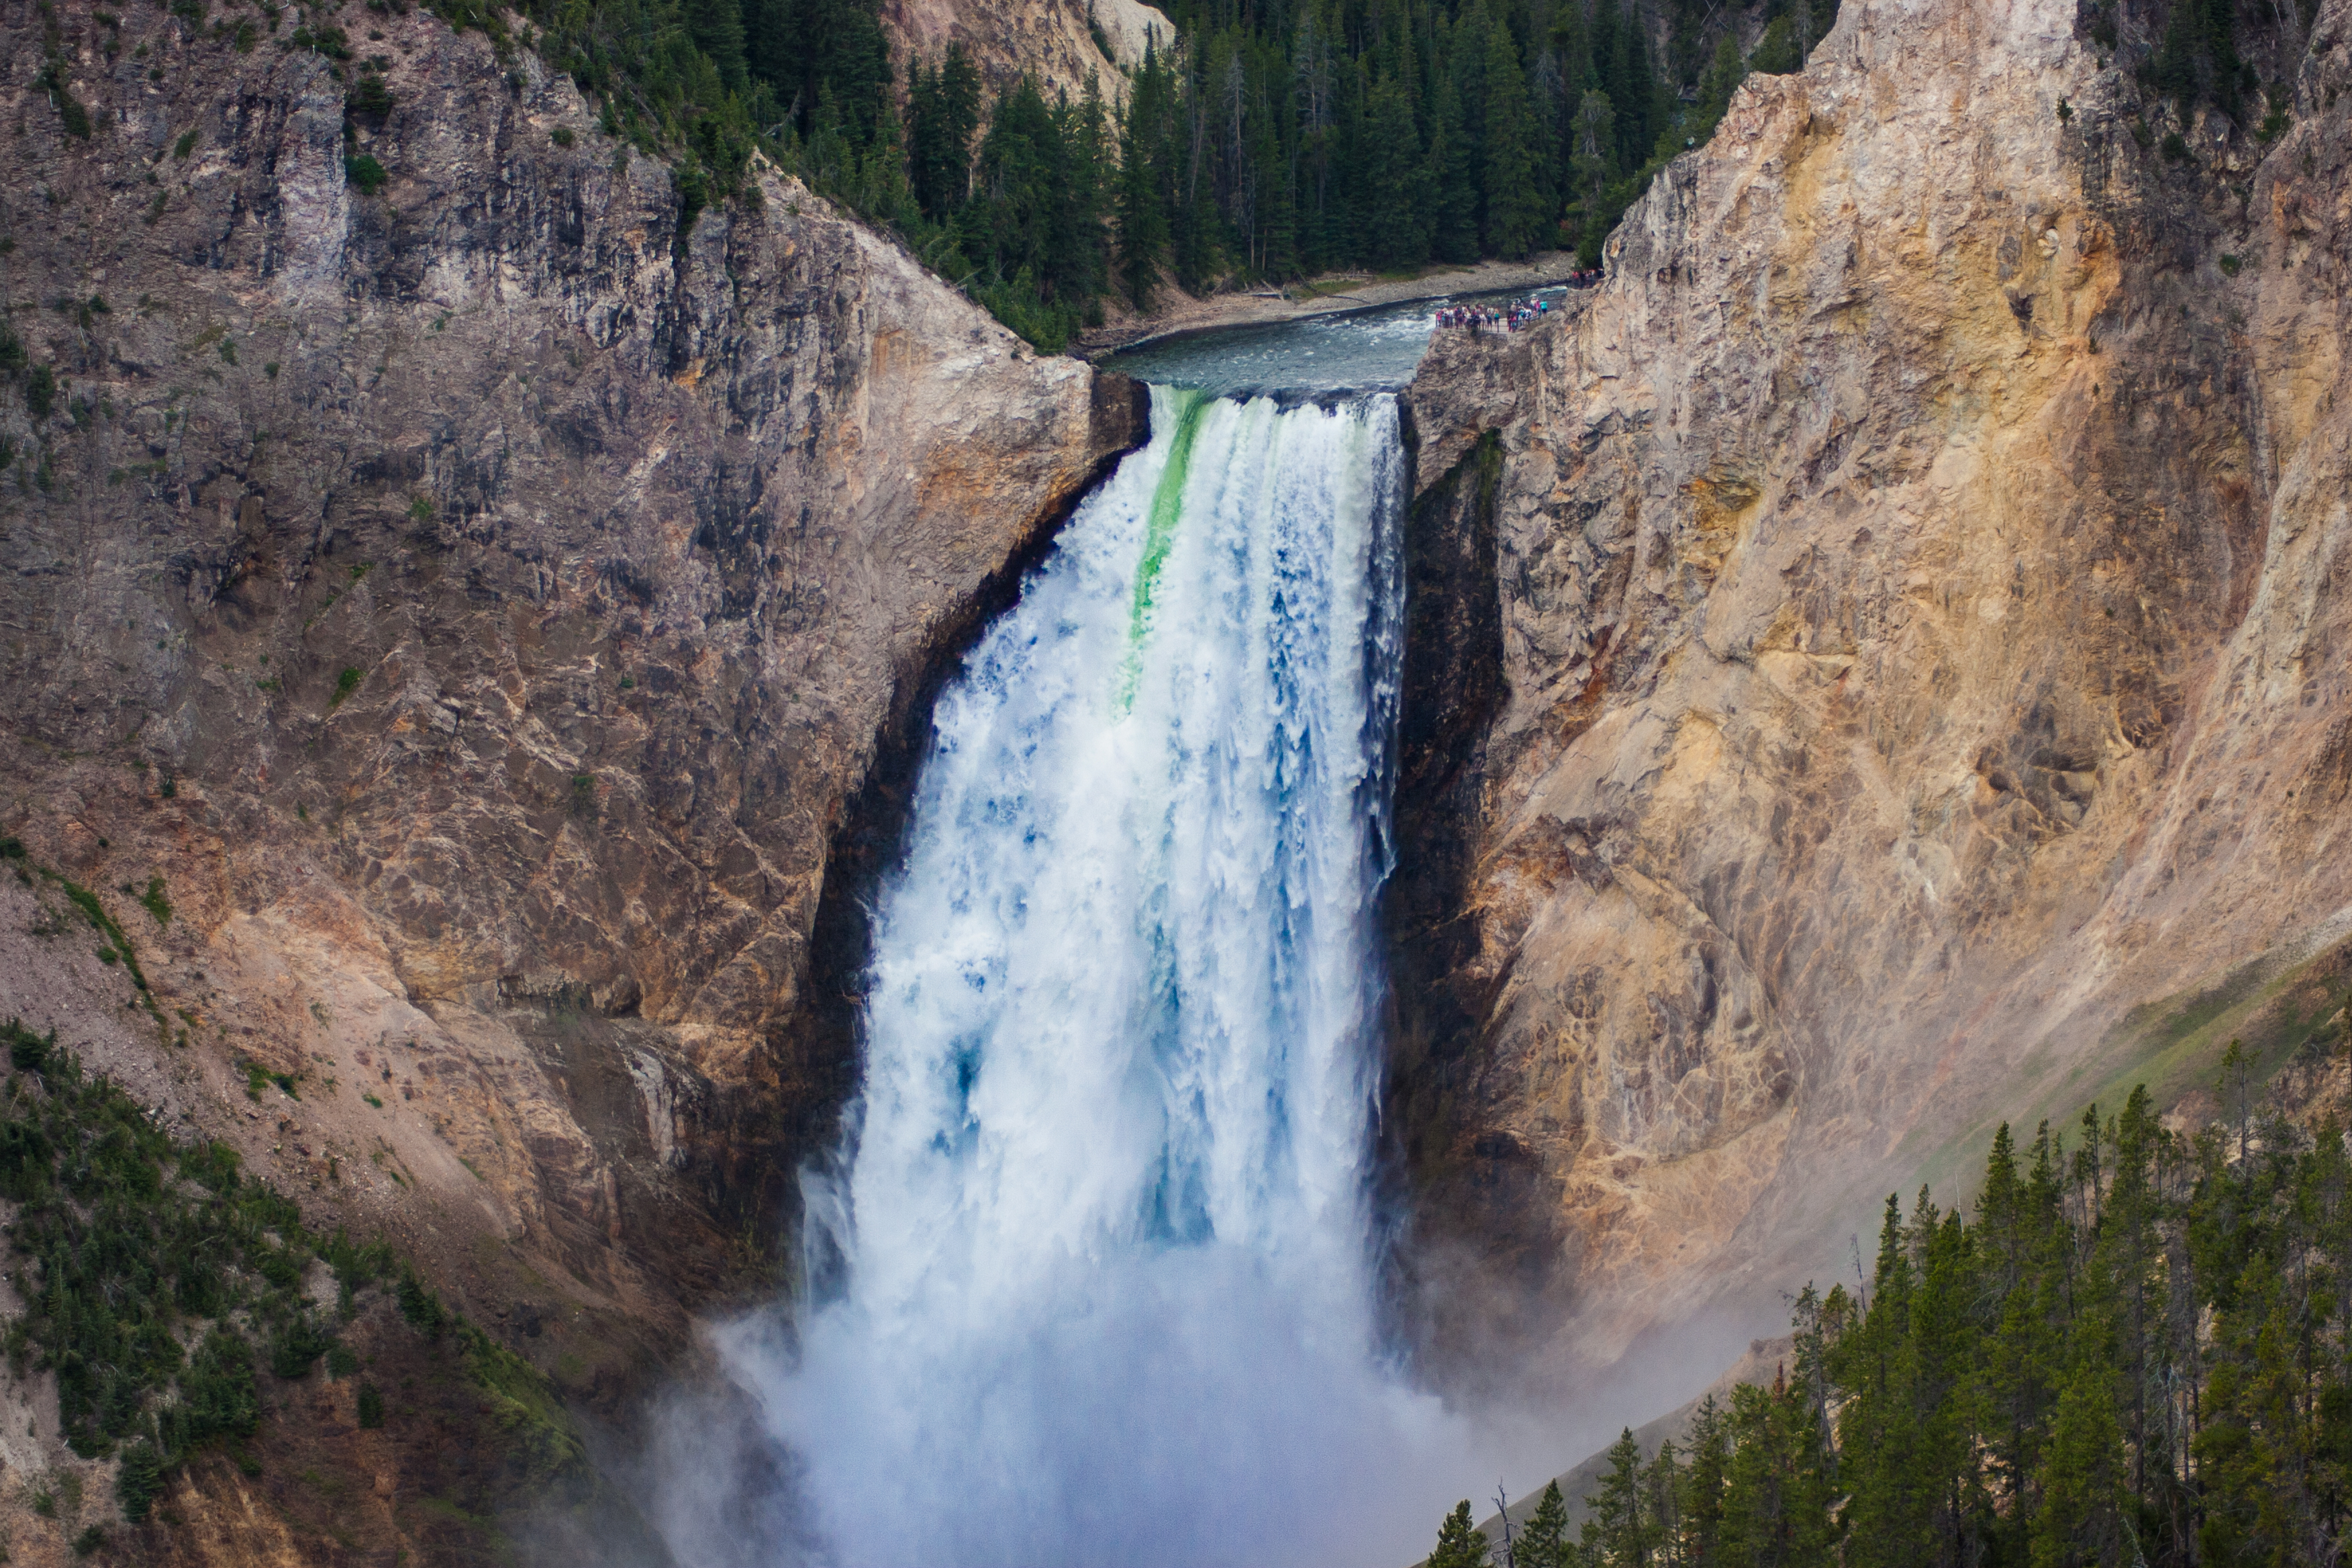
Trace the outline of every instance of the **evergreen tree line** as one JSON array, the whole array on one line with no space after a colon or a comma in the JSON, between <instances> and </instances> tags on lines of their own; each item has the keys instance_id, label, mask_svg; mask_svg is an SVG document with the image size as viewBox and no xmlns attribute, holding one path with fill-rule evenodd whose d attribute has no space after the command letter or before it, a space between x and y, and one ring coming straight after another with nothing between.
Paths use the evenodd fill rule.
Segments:
<instances>
[{"instance_id":1,"label":"evergreen tree line","mask_svg":"<svg viewBox=\"0 0 2352 1568\"><path fill-rule=\"evenodd\" d=\"M1835 0L1767 0L1762 41L1744 58L1733 28L1738 10L1694 0L1183 0L1166 5L1177 31L1130 74L1120 111L1099 88L1068 102L1024 79L991 94L961 50L908 63L902 102L873 0L521 0L510 24L485 0L431 0L454 23L485 28L500 47L532 46L600 102L605 133L676 161L685 232L710 202L746 196L754 150L902 237L936 271L961 284L1042 348L1057 348L1115 292L1143 309L1164 277L1191 290L1351 268L1394 270L1569 246L1596 261L1602 238L1666 158L1706 139L1747 70L1794 71L1833 19Z\"/></svg>"},{"instance_id":2,"label":"evergreen tree line","mask_svg":"<svg viewBox=\"0 0 2352 1568\"><path fill-rule=\"evenodd\" d=\"M1151 58L1137 75L1120 134L1116 229L1120 285L1133 301L1147 304L1157 263L1190 290L1229 279L1285 279L1346 268L1396 269L1577 247L1589 265L1626 206L1670 156L1706 139L1748 68L1793 72L1834 18L1834 0L1768 0L1766 31L1752 58L1742 58L1729 8L1681 0L1628 5L1611 0L1181 0L1169 7L1185 47Z\"/></svg>"},{"instance_id":3,"label":"evergreen tree line","mask_svg":"<svg viewBox=\"0 0 2352 1568\"><path fill-rule=\"evenodd\" d=\"M2342 1561L2352 1509L2352 1164L2335 1124L2305 1137L2281 1119L2253 1131L2244 1058L2233 1048L2223 1079L2234 1119L2189 1139L2165 1130L2141 1088L2116 1117L2086 1111L2071 1149L2044 1124L2021 1152L2005 1124L1994 1138L1973 1215L1938 1210L1923 1187L1907 1215L1890 1195L1871 1279L1797 1298L1793 1360L1769 1387L1745 1386L1703 1405L1686 1441L1645 1458L1630 1430L1615 1445L1580 1533L1571 1540L1556 1482L1507 1548L1475 1531L1466 1501L1444 1523L1429 1568L1664 1568L1965 1565L2322 1565Z\"/></svg>"},{"instance_id":4,"label":"evergreen tree line","mask_svg":"<svg viewBox=\"0 0 2352 1568\"><path fill-rule=\"evenodd\" d=\"M1834 20L1837 0L1763 0L1759 40L1744 57L1738 40L1754 9L1717 0L1169 0L1176 38L1160 41L1118 94L1100 89L1066 102L1024 80L992 93L958 49L895 73L875 0L522 0L509 15L486 0L427 0L455 24L484 27L501 49L531 45L600 102L604 132L676 163L684 233L710 202L757 197L746 176L755 150L905 239L924 259L1043 348L1057 349L1115 293L1145 309L1163 278L1189 290L1360 268L1395 270L1570 247L1592 265L1606 235L1668 158L1707 139L1745 73L1795 71ZM2248 58L2236 0L2172 0L2147 43L2120 37L2121 0L2084 0L2080 25L2183 114L2205 102L2274 138L2287 123L2281 92L2263 88ZM2312 26L2315 0L2282 0L2253 25L2286 47Z\"/></svg>"}]
</instances>

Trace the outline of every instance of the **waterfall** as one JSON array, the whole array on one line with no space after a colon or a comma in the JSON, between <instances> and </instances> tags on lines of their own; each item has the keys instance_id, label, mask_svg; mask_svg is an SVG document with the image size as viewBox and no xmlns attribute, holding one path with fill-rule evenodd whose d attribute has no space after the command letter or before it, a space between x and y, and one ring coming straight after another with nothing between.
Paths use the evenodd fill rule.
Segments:
<instances>
[{"instance_id":1,"label":"waterfall","mask_svg":"<svg viewBox=\"0 0 2352 1568\"><path fill-rule=\"evenodd\" d=\"M739 1331L725 1352L792 1455L829 1556L853 1568L1402 1560L1454 1494L1427 1477L1427 1456L1460 1448L1446 1419L1384 1357L1376 1315L1367 1176L1381 983L1375 938L1400 659L1402 458L1394 398L1289 407L1155 389L1152 439L1082 504L1055 550L940 700L901 868L879 895L864 1036L865 1074L838 1170L804 1178L809 1280L793 1351Z\"/></svg>"}]
</instances>

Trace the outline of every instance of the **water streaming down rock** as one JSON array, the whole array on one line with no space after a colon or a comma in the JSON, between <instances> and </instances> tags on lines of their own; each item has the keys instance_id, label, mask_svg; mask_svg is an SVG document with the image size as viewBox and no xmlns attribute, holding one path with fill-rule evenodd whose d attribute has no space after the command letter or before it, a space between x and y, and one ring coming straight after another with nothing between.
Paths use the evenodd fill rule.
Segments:
<instances>
[{"instance_id":1,"label":"water streaming down rock","mask_svg":"<svg viewBox=\"0 0 2352 1568\"><path fill-rule=\"evenodd\" d=\"M796 1363L738 1336L730 1353L799 1461L824 1535L845 1563L1225 1563L1390 1554L1435 1516L1423 1453L1455 1450L1433 1401L1405 1387L1383 1355L1375 1314L1366 1170L1381 980L1373 939L1397 690L1402 460L1392 397L1293 407L1155 390L1153 439L1082 506L1052 555L941 699L912 816L908 859L877 907L863 1090L843 1172L807 1181L814 1300L804 1304Z\"/></svg>"}]
</instances>

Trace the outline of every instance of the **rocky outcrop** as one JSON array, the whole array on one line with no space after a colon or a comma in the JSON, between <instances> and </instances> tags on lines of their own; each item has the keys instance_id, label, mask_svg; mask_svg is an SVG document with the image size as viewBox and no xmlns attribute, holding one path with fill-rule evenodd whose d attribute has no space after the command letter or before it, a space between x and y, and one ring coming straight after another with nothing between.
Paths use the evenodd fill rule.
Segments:
<instances>
[{"instance_id":1,"label":"rocky outcrop","mask_svg":"<svg viewBox=\"0 0 2352 1568\"><path fill-rule=\"evenodd\" d=\"M1409 397L1423 445L1412 551L1430 573L1493 552L1493 602L1451 612L1488 650L1467 662L1451 632L1412 644L1404 770L1405 863L1391 908L1402 997L1387 1121L1421 1202L1419 1254L1443 1342L1463 1350L1495 1330L1541 1342L1555 1371L1613 1363L1643 1330L1720 1309L1765 1331L1808 1273L1830 1279L1887 1188L1924 1172L1957 1196L1995 1118L2069 1117L2144 1077L2176 1097L2200 1080L2234 1025L2339 969L2352 918L2352 678L2336 650L2352 629L2352 404L2343 365L2352 240L2352 7L2329 0L2291 81L2290 121L2268 146L2200 114L2172 159L2159 143L2172 121L2054 0L1850 4L1802 75L1749 79L1711 144L1672 163L1610 243L1609 279L1582 311L1508 339L1441 335Z\"/></svg>"},{"instance_id":2,"label":"rocky outcrop","mask_svg":"<svg viewBox=\"0 0 2352 1568\"><path fill-rule=\"evenodd\" d=\"M1050 99L1058 94L1078 102L1092 83L1108 103L1124 102L1126 77L1153 47L1165 53L1175 41L1175 28L1161 11L1139 0L1018 0L1012 4L979 0L881 0L879 14L905 82L908 62L918 59L935 67L951 45L961 45L992 90L1003 90L1025 74L1034 77Z\"/></svg>"},{"instance_id":3,"label":"rocky outcrop","mask_svg":"<svg viewBox=\"0 0 2352 1568\"><path fill-rule=\"evenodd\" d=\"M604 136L568 80L420 12L284 12L205 26L184 13L61 6L5 19L0 277L25 363L1 390L0 832L103 899L138 937L154 1012L79 938L10 933L0 1004L157 1093L338 1222L383 1228L432 1258L460 1302L577 1387L632 1384L682 1322L682 1305L771 1262L782 1183L824 1140L853 1068L847 1038L810 1020L848 981L810 963L822 907L852 895L840 853L886 826L929 689L1093 476L1142 433L1134 388L1068 360L1041 359L902 253L771 170L729 207L684 216L668 170ZM29 932L56 923L30 883L12 906ZM153 878L169 921L138 911Z\"/></svg>"}]
</instances>

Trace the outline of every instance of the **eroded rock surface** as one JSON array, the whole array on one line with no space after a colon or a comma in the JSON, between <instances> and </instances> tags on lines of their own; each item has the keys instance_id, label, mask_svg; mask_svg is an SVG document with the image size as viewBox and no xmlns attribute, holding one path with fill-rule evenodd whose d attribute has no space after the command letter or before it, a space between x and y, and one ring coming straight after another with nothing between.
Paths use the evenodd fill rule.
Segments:
<instances>
[{"instance_id":1,"label":"eroded rock surface","mask_svg":"<svg viewBox=\"0 0 2352 1568\"><path fill-rule=\"evenodd\" d=\"M103 899L138 940L163 1027L79 935L6 936L0 1006L108 1060L154 1050L172 1108L354 1227L382 1226L436 1260L461 1303L551 1364L571 1335L570 1384L642 1374L637 1351L735 1268L765 1269L780 1184L824 1139L852 1069L845 1038L812 1022L811 978L837 1012L845 974L810 965L821 906L851 896L840 861L870 851L932 682L1093 476L1142 432L1133 388L1068 360L1041 359L897 249L771 172L750 201L704 212L684 235L670 171L604 138L570 82L421 13L342 12L351 64L297 42L295 15L207 28L160 10L67 6L4 22L0 283L31 368L0 392L0 831ZM26 882L6 905L29 932L58 889ZM346 178L346 156L373 158L390 176L375 195ZM35 417L24 388L43 367L58 381L53 409ZM357 96L359 62L373 58L390 101ZM135 900L159 876L172 911L158 922ZM36 73L47 70L89 117L88 136ZM130 1024L90 1025L91 987Z\"/></svg>"},{"instance_id":2,"label":"eroded rock surface","mask_svg":"<svg viewBox=\"0 0 2352 1568\"><path fill-rule=\"evenodd\" d=\"M1955 1191L1998 1118L2068 1117L2145 1075L2180 1088L2200 1073L2199 995L2233 1005L2281 979L2338 967L2352 893L2352 674L2342 657L2352 600L2352 403L2343 364L2352 237L2352 6L2323 5L2284 133L2269 148L2206 119L2179 165L2135 130L2140 91L2052 0L1920 6L1853 0L1803 75L1751 78L1711 145L1674 163L1612 241L1611 277L1584 310L1507 339L1442 334L1410 396L1422 440L1415 583L1488 574L1489 604L1416 613L1404 762L1406 861L1391 910L1402 969L1390 1121L1422 1199L1421 1255L1443 1331L1459 1350L1498 1330L1547 1345L1555 1370L1612 1363L1646 1329L1723 1307L1769 1331L1785 1289L1845 1273L1846 1236L1922 1170Z\"/></svg>"},{"instance_id":3,"label":"eroded rock surface","mask_svg":"<svg viewBox=\"0 0 2352 1568\"><path fill-rule=\"evenodd\" d=\"M1091 82L1108 102L1124 102L1126 72L1139 66L1151 48L1166 53L1175 41L1175 28L1162 11L1139 0L881 0L880 16L899 65L901 87L915 58L936 68L950 45L963 46L992 89L1001 90L1026 74L1035 78L1050 100L1058 94L1079 101Z\"/></svg>"}]
</instances>

